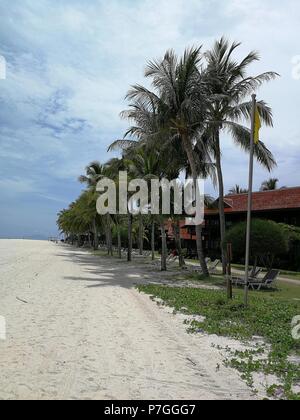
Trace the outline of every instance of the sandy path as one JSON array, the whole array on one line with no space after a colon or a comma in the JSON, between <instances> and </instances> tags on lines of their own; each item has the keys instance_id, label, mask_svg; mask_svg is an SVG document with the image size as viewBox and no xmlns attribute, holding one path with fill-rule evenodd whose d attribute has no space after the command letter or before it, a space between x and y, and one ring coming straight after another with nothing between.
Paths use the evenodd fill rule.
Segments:
<instances>
[{"instance_id":1,"label":"sandy path","mask_svg":"<svg viewBox=\"0 0 300 420\"><path fill-rule=\"evenodd\" d=\"M7 323L7 341L0 341L0 399L211 399L251 398L251 393L235 371L222 366L222 357L218 350L211 348L211 337L201 336L191 336L187 334L181 320L164 310L159 309L148 297L140 294L133 287L134 282L143 281L140 269L94 257L86 252L44 242L1 240L0 245L0 315L5 316ZM217 364L222 367L217 373ZM24 303L16 298L29 302Z\"/></svg>"}]
</instances>

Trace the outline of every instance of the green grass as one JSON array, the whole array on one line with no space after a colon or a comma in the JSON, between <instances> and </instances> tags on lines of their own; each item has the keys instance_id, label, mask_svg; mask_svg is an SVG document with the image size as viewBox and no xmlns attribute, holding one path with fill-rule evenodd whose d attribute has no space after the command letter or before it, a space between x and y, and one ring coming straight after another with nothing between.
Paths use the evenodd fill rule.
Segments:
<instances>
[{"instance_id":1,"label":"green grass","mask_svg":"<svg viewBox=\"0 0 300 420\"><path fill-rule=\"evenodd\" d=\"M189 280L200 284L214 286L221 287L225 287L226 283L226 282L222 274L218 274L212 275L209 279L204 276L200 274L194 273L189 273L187 274L183 273L179 278L179 279L184 280Z\"/></svg>"},{"instance_id":2,"label":"green grass","mask_svg":"<svg viewBox=\"0 0 300 420\"><path fill-rule=\"evenodd\" d=\"M283 281L277 281L275 289L271 289L256 291L251 291L252 294L266 297L268 296L280 300L292 301L293 302L300 298L300 285L295 284L291 284ZM226 280L221 274L217 274L207 278L201 275L194 273L190 273L188 274L182 275L177 279L184 280L190 280L196 283L206 285L222 287L222 288L226 287ZM234 291L238 293L242 292L242 287L238 288L234 287Z\"/></svg>"},{"instance_id":3,"label":"green grass","mask_svg":"<svg viewBox=\"0 0 300 420\"><path fill-rule=\"evenodd\" d=\"M278 280L276 289L272 290L258 292L254 292L254 293L263 294L274 298L279 300L294 301L292 302L299 300L300 302L300 283L299 286L296 284L290 284L283 281L279 281Z\"/></svg>"},{"instance_id":4,"label":"green grass","mask_svg":"<svg viewBox=\"0 0 300 420\"><path fill-rule=\"evenodd\" d=\"M181 311L183 307L185 313L191 315L201 315L207 318L202 322L193 321L190 327L193 332L200 330L212 334L230 337L241 340L250 340L254 336L263 337L265 341L271 345L271 352L263 357L256 358L256 354L262 354L263 350L259 348L253 352L249 351L231 354L225 363L234 367L240 371L244 379L250 384L252 383L252 376L254 372L261 371L267 374L274 374L279 378L282 384L281 391L283 399L300 399L300 395L292 393L293 386L300 381L300 367L288 362L288 357L291 353L300 356L300 345L299 341L294 340L291 334L291 322L294 317L300 314L300 302L292 301L292 292L288 287L281 291L274 291L262 293L256 292L250 294L250 309L245 309L243 305L243 291L235 290L233 301L226 301L224 290L214 291L191 288L175 288L152 285L137 286L140 291L161 299L169 306L173 307L177 311ZM270 395L279 392L275 385L268 390ZM299 287L297 291L299 297Z\"/></svg>"},{"instance_id":5,"label":"green grass","mask_svg":"<svg viewBox=\"0 0 300 420\"><path fill-rule=\"evenodd\" d=\"M281 271L280 276L286 278L290 279L299 280L300 282L300 273L293 272L287 271Z\"/></svg>"}]
</instances>

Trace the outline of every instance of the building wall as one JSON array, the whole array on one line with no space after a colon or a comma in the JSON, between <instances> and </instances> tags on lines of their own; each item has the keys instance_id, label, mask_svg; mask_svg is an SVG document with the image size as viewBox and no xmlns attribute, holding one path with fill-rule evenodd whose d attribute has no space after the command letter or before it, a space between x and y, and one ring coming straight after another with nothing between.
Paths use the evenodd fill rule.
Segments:
<instances>
[{"instance_id":1,"label":"building wall","mask_svg":"<svg viewBox=\"0 0 300 420\"><path fill-rule=\"evenodd\" d=\"M219 257L220 255L220 232L219 215L215 211L214 214L209 213L205 215L205 223L203 226L203 244L206 254L214 258ZM300 227L300 209L291 210L285 209L283 210L254 211L251 217L275 221L278 223L283 223ZM183 249L184 248L188 249L191 254L196 254L196 236L195 227L185 227L183 221L181 224L181 236ZM244 212L233 212L231 213L226 213L226 227L228 229L237 223L242 222L247 220L247 214ZM172 236L172 229L170 228L168 232L170 238Z\"/></svg>"}]
</instances>

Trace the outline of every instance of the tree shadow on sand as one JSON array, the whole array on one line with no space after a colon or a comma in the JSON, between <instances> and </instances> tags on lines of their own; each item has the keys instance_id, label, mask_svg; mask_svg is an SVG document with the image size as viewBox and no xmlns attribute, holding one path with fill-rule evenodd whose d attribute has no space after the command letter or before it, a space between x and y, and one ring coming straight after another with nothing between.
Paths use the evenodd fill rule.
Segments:
<instances>
[{"instance_id":1,"label":"tree shadow on sand","mask_svg":"<svg viewBox=\"0 0 300 420\"><path fill-rule=\"evenodd\" d=\"M155 284L164 284L168 285L176 282L175 277L179 273L175 271L161 272L158 267L152 265L150 259L145 259L129 262L124 258L121 260L113 257L92 255L89 250L76 248L68 245L60 245L59 251L55 255L58 257L75 264L81 266L86 274L86 276L64 276L65 281L71 281L82 282L84 288L113 287L120 286L128 289L133 288L137 285L150 283Z\"/></svg>"}]
</instances>

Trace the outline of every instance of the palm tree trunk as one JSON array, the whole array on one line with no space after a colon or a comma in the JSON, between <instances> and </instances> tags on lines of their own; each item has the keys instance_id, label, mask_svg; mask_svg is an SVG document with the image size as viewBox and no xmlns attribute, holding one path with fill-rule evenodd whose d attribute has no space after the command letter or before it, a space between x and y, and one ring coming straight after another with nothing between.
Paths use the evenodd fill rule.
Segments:
<instances>
[{"instance_id":1,"label":"palm tree trunk","mask_svg":"<svg viewBox=\"0 0 300 420\"><path fill-rule=\"evenodd\" d=\"M118 248L118 253L119 259L122 259L121 243L121 237L120 226L117 226L117 232Z\"/></svg>"},{"instance_id":2,"label":"palm tree trunk","mask_svg":"<svg viewBox=\"0 0 300 420\"><path fill-rule=\"evenodd\" d=\"M151 233L151 245L152 257L152 261L156 260L155 259L155 222L153 218L152 222Z\"/></svg>"},{"instance_id":3,"label":"palm tree trunk","mask_svg":"<svg viewBox=\"0 0 300 420\"><path fill-rule=\"evenodd\" d=\"M227 274L226 273L226 269L227 261L226 252L224 246L225 237L226 231L225 212L224 205L224 185L222 169L221 160L220 137L219 131L216 131L215 135L216 153L216 163L218 179L219 193L219 209L220 227L221 249L222 261L223 271L223 275Z\"/></svg>"},{"instance_id":4,"label":"palm tree trunk","mask_svg":"<svg viewBox=\"0 0 300 420\"><path fill-rule=\"evenodd\" d=\"M114 253L113 250L113 245L112 232L112 228L110 224L109 230L110 246L110 254L113 258Z\"/></svg>"},{"instance_id":5,"label":"palm tree trunk","mask_svg":"<svg viewBox=\"0 0 300 420\"><path fill-rule=\"evenodd\" d=\"M113 252L112 235L112 230L111 219L109 214L107 214L107 241L108 255L113 256Z\"/></svg>"},{"instance_id":6,"label":"palm tree trunk","mask_svg":"<svg viewBox=\"0 0 300 420\"><path fill-rule=\"evenodd\" d=\"M109 229L110 228L106 227L106 235L105 233L106 239L107 254L109 257L110 251L109 236Z\"/></svg>"},{"instance_id":7,"label":"palm tree trunk","mask_svg":"<svg viewBox=\"0 0 300 420\"><path fill-rule=\"evenodd\" d=\"M164 219L162 219L160 224L161 226L161 239L162 243L161 260L161 271L167 271L167 246L166 233L165 228Z\"/></svg>"},{"instance_id":8,"label":"palm tree trunk","mask_svg":"<svg viewBox=\"0 0 300 420\"><path fill-rule=\"evenodd\" d=\"M94 218L93 223L94 240L94 250L98 250L99 244L98 237L98 233L96 221L96 218Z\"/></svg>"},{"instance_id":9,"label":"palm tree trunk","mask_svg":"<svg viewBox=\"0 0 300 420\"><path fill-rule=\"evenodd\" d=\"M139 217L139 253L142 257L143 253L143 229L144 231L143 222L143 216L140 212Z\"/></svg>"},{"instance_id":10,"label":"palm tree trunk","mask_svg":"<svg viewBox=\"0 0 300 420\"><path fill-rule=\"evenodd\" d=\"M173 224L173 229L175 238L176 246L178 254L179 260L179 265L180 267L184 267L185 266L185 262L184 257L182 251L181 240L180 233L180 229L179 220L178 220L174 223Z\"/></svg>"},{"instance_id":11,"label":"palm tree trunk","mask_svg":"<svg viewBox=\"0 0 300 420\"><path fill-rule=\"evenodd\" d=\"M107 236L106 234L107 240L107 251L109 256L113 256L112 239L112 233L110 225L107 229Z\"/></svg>"},{"instance_id":12,"label":"palm tree trunk","mask_svg":"<svg viewBox=\"0 0 300 420\"><path fill-rule=\"evenodd\" d=\"M195 190L198 188L197 184L197 180L198 176L195 158L191 143L188 137L185 133L181 133L182 138L185 151L186 151L191 170L194 184ZM205 276L209 277L209 273L205 259L204 255L202 237L202 225L196 225L196 234L197 252L199 261L202 271Z\"/></svg>"},{"instance_id":13,"label":"palm tree trunk","mask_svg":"<svg viewBox=\"0 0 300 420\"><path fill-rule=\"evenodd\" d=\"M132 260L132 215L130 212L128 215L128 251L127 258L128 262L131 262Z\"/></svg>"}]
</instances>

